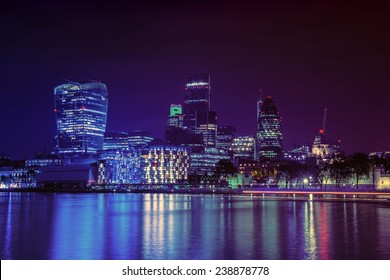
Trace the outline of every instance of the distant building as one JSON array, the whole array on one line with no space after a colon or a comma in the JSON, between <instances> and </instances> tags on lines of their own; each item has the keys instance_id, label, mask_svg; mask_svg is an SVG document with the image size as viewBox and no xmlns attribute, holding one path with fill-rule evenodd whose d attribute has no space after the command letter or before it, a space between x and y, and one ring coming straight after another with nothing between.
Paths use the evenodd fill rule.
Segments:
<instances>
[{"instance_id":1,"label":"distant building","mask_svg":"<svg viewBox=\"0 0 390 280\"><path fill-rule=\"evenodd\" d=\"M196 132L197 128L201 125L208 124L208 113L210 109L210 78L208 74L197 74L195 75L188 75L186 78L185 90L184 107L183 106L184 114L184 127L193 132Z\"/></svg>"},{"instance_id":2,"label":"distant building","mask_svg":"<svg viewBox=\"0 0 390 280\"><path fill-rule=\"evenodd\" d=\"M182 128L183 127L184 115L183 117L182 107L181 105L171 104L170 106L170 110L167 122L167 127L178 127Z\"/></svg>"},{"instance_id":3,"label":"distant building","mask_svg":"<svg viewBox=\"0 0 390 280\"><path fill-rule=\"evenodd\" d=\"M236 132L236 128L232 126L218 126L217 135L217 140L216 147L228 150L231 148Z\"/></svg>"},{"instance_id":4,"label":"distant building","mask_svg":"<svg viewBox=\"0 0 390 280\"><path fill-rule=\"evenodd\" d=\"M55 87L54 92L55 113L57 126L57 130L58 152L60 156L91 155L96 154L98 150L103 150L103 145L104 135L106 128L108 100L108 95L106 85L99 82L71 82Z\"/></svg>"},{"instance_id":5,"label":"distant building","mask_svg":"<svg viewBox=\"0 0 390 280\"><path fill-rule=\"evenodd\" d=\"M168 145L181 145L187 143L187 131L183 127L184 116L182 111L182 107L181 105L171 104L168 118L167 122L167 126L165 132L165 140Z\"/></svg>"},{"instance_id":6,"label":"distant building","mask_svg":"<svg viewBox=\"0 0 390 280\"><path fill-rule=\"evenodd\" d=\"M234 152L234 158L239 158L243 159L243 158L251 160L254 160L255 152L255 138L252 136L241 136L234 138L230 149L230 150Z\"/></svg>"},{"instance_id":7,"label":"distant building","mask_svg":"<svg viewBox=\"0 0 390 280\"><path fill-rule=\"evenodd\" d=\"M62 165L67 161L61 158L40 158L36 159L29 159L25 161L25 166L28 167L40 167L50 165Z\"/></svg>"},{"instance_id":8,"label":"distant building","mask_svg":"<svg viewBox=\"0 0 390 280\"><path fill-rule=\"evenodd\" d=\"M128 139L129 147L138 148L143 148L149 145L150 142L154 140L154 139L150 133L148 132L143 131L139 130L134 130L136 131L129 132L128 135Z\"/></svg>"},{"instance_id":9,"label":"distant building","mask_svg":"<svg viewBox=\"0 0 390 280\"><path fill-rule=\"evenodd\" d=\"M309 145L305 144L303 144L303 145L295 147L291 150L284 153L284 158L287 160L291 160L296 161L301 163L305 163L307 161L311 154L311 148Z\"/></svg>"},{"instance_id":10,"label":"distant building","mask_svg":"<svg viewBox=\"0 0 390 280\"><path fill-rule=\"evenodd\" d=\"M201 134L202 136L203 141L203 145L209 147L214 147L216 146L217 132L217 113L213 111L209 111L208 116L208 123L206 124L201 124L197 129L197 134Z\"/></svg>"},{"instance_id":11,"label":"distant building","mask_svg":"<svg viewBox=\"0 0 390 280\"><path fill-rule=\"evenodd\" d=\"M260 161L265 159L276 160L283 158L283 140L281 128L281 118L274 102L269 95L263 102L259 101L257 105L259 110L260 105L261 107L258 113L257 127L256 138L256 160Z\"/></svg>"},{"instance_id":12,"label":"distant building","mask_svg":"<svg viewBox=\"0 0 390 280\"><path fill-rule=\"evenodd\" d=\"M334 141L327 138L320 130L319 134L315 136L315 139L312 148L312 155L317 158L323 159L327 159L341 152L341 150L340 141Z\"/></svg>"},{"instance_id":13,"label":"distant building","mask_svg":"<svg viewBox=\"0 0 390 280\"><path fill-rule=\"evenodd\" d=\"M192 147L190 154L190 174L209 175L215 173L217 163L221 160L232 160L232 152L223 149L219 149L212 147Z\"/></svg>"},{"instance_id":14,"label":"distant building","mask_svg":"<svg viewBox=\"0 0 390 280\"><path fill-rule=\"evenodd\" d=\"M109 132L105 132L104 139L103 150L113 150L120 149L125 150L129 149L129 136L127 132L122 132L113 131Z\"/></svg>"}]
</instances>

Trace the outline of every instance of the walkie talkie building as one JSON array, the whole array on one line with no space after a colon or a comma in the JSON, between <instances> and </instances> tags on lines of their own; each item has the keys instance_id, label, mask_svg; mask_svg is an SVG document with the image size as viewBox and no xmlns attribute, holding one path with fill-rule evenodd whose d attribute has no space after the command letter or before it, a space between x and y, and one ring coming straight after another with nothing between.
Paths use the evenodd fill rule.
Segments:
<instances>
[{"instance_id":1,"label":"walkie talkie building","mask_svg":"<svg viewBox=\"0 0 390 280\"><path fill-rule=\"evenodd\" d=\"M55 87L54 91L55 111L57 127L58 150L59 156L94 155L99 150L103 149L104 134L106 129L108 102L108 92L105 84L98 82L70 82Z\"/></svg>"}]
</instances>

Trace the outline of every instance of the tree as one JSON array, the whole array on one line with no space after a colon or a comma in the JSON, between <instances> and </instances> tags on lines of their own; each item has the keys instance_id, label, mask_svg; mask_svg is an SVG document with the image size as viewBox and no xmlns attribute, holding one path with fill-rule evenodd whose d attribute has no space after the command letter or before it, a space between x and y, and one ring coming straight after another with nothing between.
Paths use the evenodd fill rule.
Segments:
<instances>
[{"instance_id":1,"label":"tree","mask_svg":"<svg viewBox=\"0 0 390 280\"><path fill-rule=\"evenodd\" d=\"M373 186L374 188L376 184L375 179L375 169L379 166L381 165L381 158L380 158L376 155L374 155L369 157L369 164L371 169L372 175L372 180Z\"/></svg>"},{"instance_id":2,"label":"tree","mask_svg":"<svg viewBox=\"0 0 390 280\"><path fill-rule=\"evenodd\" d=\"M285 187L289 189L289 185L292 180L298 177L299 163L291 161L283 161L279 166L278 179L283 180L285 183Z\"/></svg>"},{"instance_id":3,"label":"tree","mask_svg":"<svg viewBox=\"0 0 390 280\"><path fill-rule=\"evenodd\" d=\"M238 172L237 168L235 167L231 161L226 159L222 159L221 161L220 159L216 165L216 169L215 174L220 177L223 176L223 177L227 177L228 175L232 175Z\"/></svg>"},{"instance_id":4,"label":"tree","mask_svg":"<svg viewBox=\"0 0 390 280\"><path fill-rule=\"evenodd\" d=\"M330 173L331 167L330 165L327 161L316 166L315 173L321 189L322 189L324 182L326 185L328 181L331 177L331 171Z\"/></svg>"},{"instance_id":5,"label":"tree","mask_svg":"<svg viewBox=\"0 0 390 280\"><path fill-rule=\"evenodd\" d=\"M340 184L342 180L348 178L350 175L350 170L348 166L347 162L345 158L339 158L341 157L337 158L336 158L330 166L330 177L335 181L336 185L336 187L340 187Z\"/></svg>"},{"instance_id":6,"label":"tree","mask_svg":"<svg viewBox=\"0 0 390 280\"><path fill-rule=\"evenodd\" d=\"M363 153L355 153L350 156L348 160L348 164L350 169L350 175L354 177L356 180L356 188L358 189L359 184L359 180L363 178L368 177L370 168L370 165L368 155Z\"/></svg>"}]
</instances>

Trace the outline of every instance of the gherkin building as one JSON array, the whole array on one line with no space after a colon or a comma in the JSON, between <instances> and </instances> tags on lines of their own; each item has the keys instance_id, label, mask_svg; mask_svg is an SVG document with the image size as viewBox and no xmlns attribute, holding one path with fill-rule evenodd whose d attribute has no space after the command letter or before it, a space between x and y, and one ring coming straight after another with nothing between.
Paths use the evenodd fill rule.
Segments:
<instances>
[{"instance_id":1,"label":"gherkin building","mask_svg":"<svg viewBox=\"0 0 390 280\"><path fill-rule=\"evenodd\" d=\"M279 160L283 158L283 140L281 128L281 118L274 102L269 95L264 101L264 102L260 100L258 104L257 121L256 144L256 158L258 161L269 160Z\"/></svg>"}]
</instances>

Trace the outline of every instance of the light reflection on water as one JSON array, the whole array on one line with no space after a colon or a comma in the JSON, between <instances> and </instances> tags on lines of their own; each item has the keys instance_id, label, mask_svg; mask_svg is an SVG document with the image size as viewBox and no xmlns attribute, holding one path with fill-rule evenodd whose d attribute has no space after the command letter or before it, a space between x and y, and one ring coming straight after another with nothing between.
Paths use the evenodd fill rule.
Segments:
<instances>
[{"instance_id":1,"label":"light reflection on water","mask_svg":"<svg viewBox=\"0 0 390 280\"><path fill-rule=\"evenodd\" d=\"M55 194L33 193L0 193L0 239L1 259L390 259L390 204L380 203L331 202L278 200L266 197L159 194Z\"/></svg>"}]
</instances>

